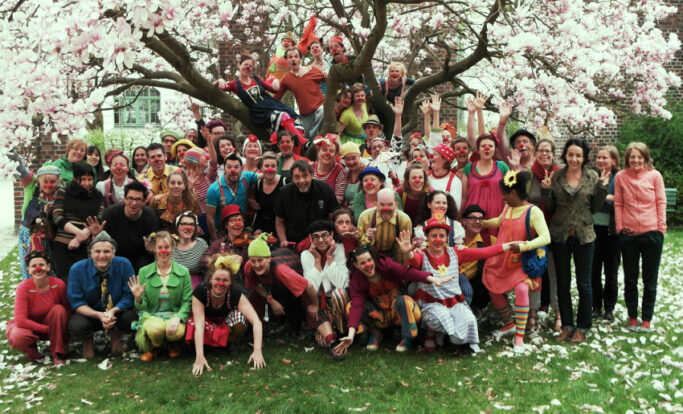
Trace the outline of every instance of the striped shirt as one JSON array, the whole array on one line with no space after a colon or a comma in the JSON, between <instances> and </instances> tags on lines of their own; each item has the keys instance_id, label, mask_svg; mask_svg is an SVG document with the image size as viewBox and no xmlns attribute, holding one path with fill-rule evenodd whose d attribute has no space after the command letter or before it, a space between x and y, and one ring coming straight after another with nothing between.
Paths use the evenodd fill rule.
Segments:
<instances>
[{"instance_id":1,"label":"striped shirt","mask_svg":"<svg viewBox=\"0 0 683 414\"><path fill-rule=\"evenodd\" d=\"M399 231L407 230L412 236L412 223L408 215L397 209L389 221L382 219L376 207L365 210L358 219L358 228L361 244L371 244L375 250L379 253L393 250L393 256L399 264L406 264L406 259L405 255L398 246L396 242L397 235L397 226ZM374 241L371 243L366 234L367 229L372 228L373 217L374 215L376 231Z\"/></svg>"},{"instance_id":2,"label":"striped shirt","mask_svg":"<svg viewBox=\"0 0 683 414\"><path fill-rule=\"evenodd\" d=\"M35 321L42 321L54 305L62 305L65 309L70 310L71 308L66 296L66 285L62 280L53 277L49 277L49 289L44 292L37 292L33 279L26 279L17 286L14 308L14 320L17 327L27 329L44 334L48 334L48 326Z\"/></svg>"},{"instance_id":3,"label":"striped shirt","mask_svg":"<svg viewBox=\"0 0 683 414\"><path fill-rule=\"evenodd\" d=\"M172 260L184 266L189 270L190 274L200 274L200 259L208 247L207 243L201 238L196 238L196 243L190 250L181 250L178 248L174 249L172 255Z\"/></svg>"},{"instance_id":4,"label":"striped shirt","mask_svg":"<svg viewBox=\"0 0 683 414\"><path fill-rule=\"evenodd\" d=\"M339 163L336 163L334 167L324 176L319 174L318 169L318 162L314 162L310 164L314 170L313 177L324 181L332 188L339 203L343 203L345 190L346 192L348 170Z\"/></svg>"}]
</instances>

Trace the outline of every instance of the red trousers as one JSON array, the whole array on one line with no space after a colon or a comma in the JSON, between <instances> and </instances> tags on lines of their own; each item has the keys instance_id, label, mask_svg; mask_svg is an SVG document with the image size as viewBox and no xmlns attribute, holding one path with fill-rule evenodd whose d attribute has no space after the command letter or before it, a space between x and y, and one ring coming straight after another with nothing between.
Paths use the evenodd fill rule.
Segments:
<instances>
[{"instance_id":1,"label":"red trousers","mask_svg":"<svg viewBox=\"0 0 683 414\"><path fill-rule=\"evenodd\" d=\"M50 349L53 360L57 358L57 354L66 354L68 341L67 326L69 318L69 311L61 305L55 304L50 310L46 316L40 321L34 321L48 326L48 333L46 334L37 332L29 329L18 327L15 320L9 321L7 327L7 337L11 347L27 354L28 360L34 360L41 357L36 345L38 340L50 340Z\"/></svg>"}]
</instances>

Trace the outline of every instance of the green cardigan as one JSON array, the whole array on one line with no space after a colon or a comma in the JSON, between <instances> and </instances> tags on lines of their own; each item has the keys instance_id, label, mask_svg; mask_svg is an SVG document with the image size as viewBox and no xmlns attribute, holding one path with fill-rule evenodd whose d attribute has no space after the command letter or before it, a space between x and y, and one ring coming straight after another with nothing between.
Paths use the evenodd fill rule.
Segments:
<instances>
[{"instance_id":1,"label":"green cardigan","mask_svg":"<svg viewBox=\"0 0 683 414\"><path fill-rule=\"evenodd\" d=\"M191 300L192 296L191 279L188 269L184 266L172 261L171 273L167 282L172 310L183 322L187 320L191 310ZM156 312L159 306L159 297L160 291L163 285L160 277L157 272L157 266L156 261L139 269L139 283L142 285L146 283L145 289L143 294L142 303L135 302L135 306L138 311L144 311L152 313Z\"/></svg>"}]
</instances>

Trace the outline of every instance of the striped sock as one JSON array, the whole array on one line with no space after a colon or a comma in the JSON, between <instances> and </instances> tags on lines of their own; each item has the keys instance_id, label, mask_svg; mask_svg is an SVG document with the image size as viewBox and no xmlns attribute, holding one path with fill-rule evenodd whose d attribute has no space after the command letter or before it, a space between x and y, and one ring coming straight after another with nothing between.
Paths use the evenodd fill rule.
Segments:
<instances>
[{"instance_id":1,"label":"striped sock","mask_svg":"<svg viewBox=\"0 0 683 414\"><path fill-rule=\"evenodd\" d=\"M515 313L514 317L516 328L516 335L515 333L516 338L522 338L524 337L527 321L529 310L529 306L523 306L515 305L514 309L514 313Z\"/></svg>"},{"instance_id":2,"label":"striped sock","mask_svg":"<svg viewBox=\"0 0 683 414\"><path fill-rule=\"evenodd\" d=\"M500 307L494 307L494 309L503 322L505 326L507 326L513 324L513 320L512 318L510 306L506 303L504 306Z\"/></svg>"}]
</instances>

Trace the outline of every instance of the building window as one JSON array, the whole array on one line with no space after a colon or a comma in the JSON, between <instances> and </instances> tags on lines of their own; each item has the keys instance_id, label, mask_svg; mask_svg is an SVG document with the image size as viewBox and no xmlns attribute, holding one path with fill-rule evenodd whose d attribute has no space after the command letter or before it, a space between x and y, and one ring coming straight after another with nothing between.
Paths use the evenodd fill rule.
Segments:
<instances>
[{"instance_id":1,"label":"building window","mask_svg":"<svg viewBox=\"0 0 683 414\"><path fill-rule=\"evenodd\" d=\"M159 91L154 88L131 88L115 98L115 105L117 108L114 112L114 126L117 128L143 128L146 124L159 125L160 97Z\"/></svg>"}]
</instances>

